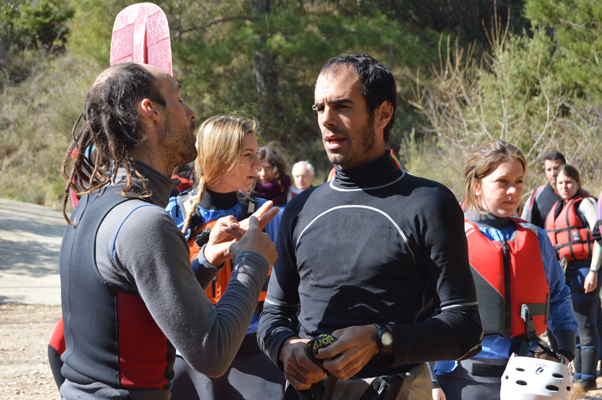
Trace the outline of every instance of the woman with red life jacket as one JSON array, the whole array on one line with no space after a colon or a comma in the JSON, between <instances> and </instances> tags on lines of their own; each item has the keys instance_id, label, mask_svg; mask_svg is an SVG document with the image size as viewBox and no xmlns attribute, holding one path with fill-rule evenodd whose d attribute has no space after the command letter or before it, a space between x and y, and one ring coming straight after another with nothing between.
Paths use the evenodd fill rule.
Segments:
<instances>
[{"instance_id":1,"label":"woman with red life jacket","mask_svg":"<svg viewBox=\"0 0 602 400\"><path fill-rule=\"evenodd\" d=\"M198 156L195 164L198 186L193 192L172 197L166 209L189 240L191 267L195 273L201 268L222 268L206 292L210 300L220 309L219 299L228 284L231 268L228 261L222 266L207 266L203 245L207 238L206 234L218 218L231 215L240 221L267 201L253 197L250 193L255 183L256 173L261 166L259 159L255 125L253 121L233 116L217 116L208 119L197 129L197 144ZM175 376L172 382L172 399L247 399L282 398L284 391L284 379L282 374L269 358L260 351L256 339L256 331L265 293L263 291L246 335L234 360L224 376L218 378L208 377L193 370L182 357L177 356L174 367ZM280 218L279 214L266 225L265 231L275 240Z\"/></svg>"},{"instance_id":2,"label":"woman with red life jacket","mask_svg":"<svg viewBox=\"0 0 602 400\"><path fill-rule=\"evenodd\" d=\"M584 391L596 388L596 371L598 356L596 322L596 315L599 299L597 287L599 287L599 270L602 257L602 247L592 237L592 230L596 227L597 217L596 200L581 189L580 175L576 169L568 164L559 169L557 180L557 190L561 199L554 204L546 219L546 231L556 251L556 255L565 270L567 282L571 289L573 302L573 308L579 322L579 345L575 362L575 389Z\"/></svg>"},{"instance_id":3,"label":"woman with red life jacket","mask_svg":"<svg viewBox=\"0 0 602 400\"><path fill-rule=\"evenodd\" d=\"M438 361L434 367L441 387L448 400L485 399L500 399L501 376L511 354L529 355L537 349L537 344L529 342L550 328L559 342L558 357L571 361L574 357L577 322L572 310L570 292L565 283L564 275L545 232L537 227L513 216L520 203L527 166L525 158L520 149L514 145L500 140L493 140L484 144L473 152L465 169L465 228L468 244L469 258L477 292L480 313L485 335L482 344L482 351L472 359L460 361Z\"/></svg>"}]
</instances>

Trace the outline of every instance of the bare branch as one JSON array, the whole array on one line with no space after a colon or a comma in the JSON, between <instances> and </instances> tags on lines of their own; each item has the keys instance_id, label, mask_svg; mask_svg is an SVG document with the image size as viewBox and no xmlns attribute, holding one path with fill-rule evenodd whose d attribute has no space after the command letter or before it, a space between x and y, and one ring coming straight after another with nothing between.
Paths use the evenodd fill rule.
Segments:
<instances>
[{"instance_id":1,"label":"bare branch","mask_svg":"<svg viewBox=\"0 0 602 400\"><path fill-rule=\"evenodd\" d=\"M558 18L559 21L576 29L584 30L594 34L597 38L599 35L599 33L597 31L590 28L584 27L586 26L581 25L565 20L561 18Z\"/></svg>"}]
</instances>

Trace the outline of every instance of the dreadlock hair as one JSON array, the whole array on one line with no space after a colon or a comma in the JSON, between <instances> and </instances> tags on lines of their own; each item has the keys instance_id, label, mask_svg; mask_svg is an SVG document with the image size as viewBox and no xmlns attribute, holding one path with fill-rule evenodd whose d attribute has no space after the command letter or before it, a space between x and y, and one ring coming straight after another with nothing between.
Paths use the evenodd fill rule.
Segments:
<instances>
[{"instance_id":1,"label":"dreadlock hair","mask_svg":"<svg viewBox=\"0 0 602 400\"><path fill-rule=\"evenodd\" d=\"M197 177L198 187L191 210L186 217L182 231L186 232L192 217L192 211L196 210L208 188L220 182L224 177L237 169L241 163L244 147L244 138L246 134L256 134L257 129L255 120L231 115L211 117L202 123L196 132L197 139L196 146L198 153L195 163L195 169Z\"/></svg>"},{"instance_id":2,"label":"dreadlock hair","mask_svg":"<svg viewBox=\"0 0 602 400\"><path fill-rule=\"evenodd\" d=\"M127 178L127 184L121 191L122 195L128 197L148 197L152 194L147 190L144 179L132 166L126 149L140 145L146 138L144 131L140 124L140 116L137 110L138 103L146 98L164 107L166 103L159 89L157 79L145 68L137 64L126 63L110 67L100 74L87 94L83 112L78 118L72 130L72 140L62 162L61 171L67 182L64 189L62 208L65 219L72 224L65 211L70 191L79 196L94 193L111 182L107 174L111 168L125 167ZM132 169L143 185L140 193L134 194L130 193L133 185ZM69 173L66 172L73 154L73 165Z\"/></svg>"}]
</instances>

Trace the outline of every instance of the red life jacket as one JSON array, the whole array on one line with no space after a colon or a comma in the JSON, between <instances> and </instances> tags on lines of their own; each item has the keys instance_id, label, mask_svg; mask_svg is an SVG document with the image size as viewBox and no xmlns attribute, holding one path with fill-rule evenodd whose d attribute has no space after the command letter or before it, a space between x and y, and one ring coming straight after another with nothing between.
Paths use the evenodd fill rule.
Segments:
<instances>
[{"instance_id":1,"label":"red life jacket","mask_svg":"<svg viewBox=\"0 0 602 400\"><path fill-rule=\"evenodd\" d=\"M518 218L510 218L517 226L513 241L501 242L489 240L472 222L465 220L465 231L468 243L470 265L476 288L484 334L498 334L504 336L508 335L512 337L525 336L527 332L525 322L521 317L522 306L526 304L533 319L537 335L546 331L549 311L549 287L546 278L536 230L533 226Z\"/></svg>"},{"instance_id":2,"label":"red life jacket","mask_svg":"<svg viewBox=\"0 0 602 400\"><path fill-rule=\"evenodd\" d=\"M591 260L592 256L593 240L589 225L582 220L577 211L582 200L589 196L578 195L564 203L562 199L555 203L547 217L545 226L548 236L556 251L557 257L560 261L563 257L568 261L581 260Z\"/></svg>"}]
</instances>

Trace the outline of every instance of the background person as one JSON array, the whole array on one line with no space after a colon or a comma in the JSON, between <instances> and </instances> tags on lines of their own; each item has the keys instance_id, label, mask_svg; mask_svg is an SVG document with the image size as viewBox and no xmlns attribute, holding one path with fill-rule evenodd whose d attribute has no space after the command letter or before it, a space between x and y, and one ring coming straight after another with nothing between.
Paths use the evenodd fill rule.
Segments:
<instances>
[{"instance_id":1,"label":"background person","mask_svg":"<svg viewBox=\"0 0 602 400\"><path fill-rule=\"evenodd\" d=\"M269 145L260 148L258 154L261 164L260 168L257 173L257 184L255 185L254 192L257 196L273 202L274 206L285 207L288 201L293 197L290 190L291 184L291 180L290 176L286 174L287 168L285 159L281 152L275 147Z\"/></svg>"},{"instance_id":2,"label":"background person","mask_svg":"<svg viewBox=\"0 0 602 400\"><path fill-rule=\"evenodd\" d=\"M554 151L545 156L544 166L545 174L548 182L540 186L536 189L532 191L521 214L521 218L543 229L545 228L545 221L548 214L553 205L560 199L556 189L556 178L561 167L566 164L565 157L558 151Z\"/></svg>"},{"instance_id":3,"label":"background person","mask_svg":"<svg viewBox=\"0 0 602 400\"><path fill-rule=\"evenodd\" d=\"M233 116L216 116L205 121L197 131L197 145L198 155L196 161L197 180L199 184L198 190L190 194L171 198L167 210L180 229L184 229L190 246L193 272L199 264L198 258L204 258L199 251L203 243L196 243L194 234L202 231L216 222L218 218L230 215L241 221L249 212L249 205L262 206L266 200L250 198L250 193L255 182L256 172L260 167L255 125L252 121ZM257 344L256 332L265 292L261 293L257 307L240 348L226 373L218 378L206 376L194 370L181 356L177 356L174 367L175 373L172 390L172 399L192 399L215 400L243 398L248 399L280 399L284 392L284 379L278 369L260 350ZM231 264L229 260L223 266L213 268L220 271L205 292L210 300L219 307L219 299L226 289L231 273ZM265 229L273 239L277 237L279 216L270 221ZM182 203L191 201L191 205L187 207Z\"/></svg>"},{"instance_id":4,"label":"background person","mask_svg":"<svg viewBox=\"0 0 602 400\"><path fill-rule=\"evenodd\" d=\"M596 318L598 338L599 354L599 358L597 374L598 376L602 376L602 310L602 300L598 307ZM598 220L592 232L592 238L602 245L602 191L598 197L597 206L597 212Z\"/></svg>"},{"instance_id":5,"label":"background person","mask_svg":"<svg viewBox=\"0 0 602 400\"><path fill-rule=\"evenodd\" d=\"M561 200L556 189L556 179L559 168L566 164L565 156L558 151L553 151L546 155L544 162L544 171L548 182L535 189L531 192L523 210L519 212L522 218L545 230L545 221L550 210L556 201ZM553 349L558 350L558 345L553 334L548 329L547 336Z\"/></svg>"},{"instance_id":6,"label":"background person","mask_svg":"<svg viewBox=\"0 0 602 400\"><path fill-rule=\"evenodd\" d=\"M597 220L596 199L586 194L582 189L579 172L571 165L565 165L560 168L556 181L558 194L562 198L554 204L546 219L546 231L556 251L556 255L565 269L567 281L572 293L573 308L579 322L579 342L575 362L575 391L583 392L596 388L598 353L598 340L596 326L596 315L599 304L599 270L602 259L602 246L593 240L591 231L595 228Z\"/></svg>"},{"instance_id":7,"label":"background person","mask_svg":"<svg viewBox=\"0 0 602 400\"><path fill-rule=\"evenodd\" d=\"M485 335L481 352L470 359L457 362L451 361L438 361L434 366L441 388L448 400L473 399L500 399L501 376L512 352L526 356L529 349L525 343L521 353L521 346L525 340L526 332L525 322L521 318L521 306L529 303L537 334L545 333L547 324L558 340L559 353L569 361L574 358L577 323L572 310L570 292L564 281L564 276L545 231L512 216L521 202L527 164L524 154L514 145L497 139L484 144L472 153L465 169L465 182L466 232L470 262L475 280L481 318ZM545 318L549 295L549 322ZM532 344L532 350L538 348Z\"/></svg>"},{"instance_id":8,"label":"background person","mask_svg":"<svg viewBox=\"0 0 602 400\"><path fill-rule=\"evenodd\" d=\"M308 341L321 334L331 334L339 340L316 353L325 370L337 379L333 399L356 400L382 382L393 392L388 395L400 399L431 399L431 383L425 361L466 356L478 350L482 333L473 281L471 277L461 211L452 193L440 184L407 174L395 166L385 147L394 119L397 92L393 74L374 58L366 55L351 55L332 59L322 68L316 84L314 105L326 153L337 170L333 182L306 190L291 200L283 214L277 242L279 261L274 267L258 332L258 339L263 350L283 371L288 382L303 396L303 391L321 385L327 374L305 354ZM432 318L435 307L441 307L442 312Z\"/></svg>"},{"instance_id":9,"label":"background person","mask_svg":"<svg viewBox=\"0 0 602 400\"><path fill-rule=\"evenodd\" d=\"M194 369L213 376L222 375L234 357L243 338L271 264L278 257L267 234L259 232L277 211L268 211L259 221L254 217L249 219L246 234L232 216L223 218L216 224L205 247L208 263L219 266L224 258L235 258L231 282L218 308L207 299L202 286L211 283L213 275L196 276L191 272L186 239L164 209L176 182L169 177L175 166L195 160L197 152L194 146L195 113L182 102L179 82L161 69L148 65L127 63L110 67L99 75L87 95L84 108L73 130L73 139L63 160L62 171L67 183L64 191L63 210L64 218L70 190L82 197L71 217L62 242L60 260L62 313L66 348L62 355L62 375L66 378L60 389L63 398L109 399L126 397L130 399L168 399L176 346ZM96 145L96 156L85 158L85 150ZM78 150L70 174L68 166L74 149Z\"/></svg>"},{"instance_id":10,"label":"background person","mask_svg":"<svg viewBox=\"0 0 602 400\"><path fill-rule=\"evenodd\" d=\"M172 195L176 195L185 191L189 191L193 189L197 185L194 167L194 163L190 162L176 167L172 173L171 179L180 179L180 185L178 185L172 193Z\"/></svg>"},{"instance_id":11,"label":"background person","mask_svg":"<svg viewBox=\"0 0 602 400\"><path fill-rule=\"evenodd\" d=\"M307 161L299 161L293 165L292 171L291 171L296 188L300 191L305 190L311 187L315 174L313 166Z\"/></svg>"}]
</instances>

